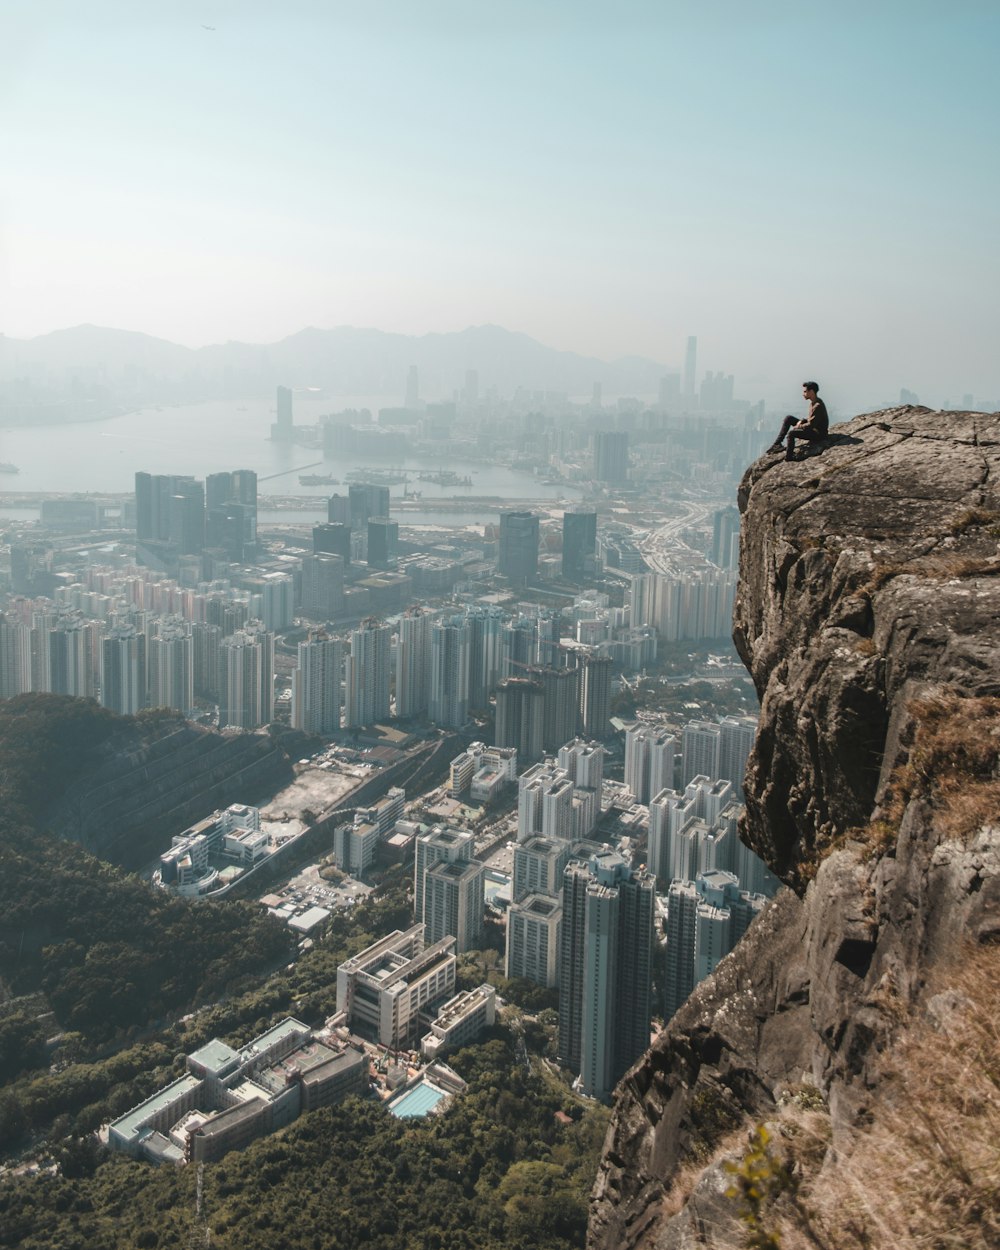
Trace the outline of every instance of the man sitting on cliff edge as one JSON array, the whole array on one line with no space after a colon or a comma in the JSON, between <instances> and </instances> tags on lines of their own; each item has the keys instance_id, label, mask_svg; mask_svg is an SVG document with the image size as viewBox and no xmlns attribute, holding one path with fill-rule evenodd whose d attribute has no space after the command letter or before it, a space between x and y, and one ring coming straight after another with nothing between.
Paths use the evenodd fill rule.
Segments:
<instances>
[{"instance_id":1,"label":"man sitting on cliff edge","mask_svg":"<svg viewBox=\"0 0 1000 1250\"><path fill-rule=\"evenodd\" d=\"M786 460L796 460L794 443L797 438L808 442L821 442L828 437L829 419L824 401L818 397L819 385L816 381L805 381L803 385L803 395L809 405L809 412L804 420L798 421L791 415L786 416L776 441L768 448L768 454L777 453L783 450L783 441L787 434Z\"/></svg>"}]
</instances>

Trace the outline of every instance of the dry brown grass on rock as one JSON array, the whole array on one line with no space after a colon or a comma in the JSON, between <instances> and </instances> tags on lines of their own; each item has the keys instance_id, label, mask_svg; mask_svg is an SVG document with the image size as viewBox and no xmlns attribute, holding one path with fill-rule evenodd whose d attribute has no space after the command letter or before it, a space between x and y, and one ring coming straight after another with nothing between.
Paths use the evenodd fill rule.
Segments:
<instances>
[{"instance_id":1,"label":"dry brown grass on rock","mask_svg":"<svg viewBox=\"0 0 1000 1250\"><path fill-rule=\"evenodd\" d=\"M985 823L1000 818L1000 776L997 769L1000 758L1000 698L965 698L952 694L914 701L908 708L914 723L914 739L906 764L895 773L890 784L890 796L884 819L897 827L907 803L914 797L923 796L933 803L937 823L947 837L966 837Z\"/></svg>"},{"instance_id":2,"label":"dry brown grass on rock","mask_svg":"<svg viewBox=\"0 0 1000 1250\"><path fill-rule=\"evenodd\" d=\"M988 947L968 950L939 982L935 1015L913 1026L889 1055L868 1124L817 1167L818 1147L826 1137L823 1129L801 1119L785 1137L786 1167L800 1170L801 1178L794 1193L776 1201L770 1226L783 1250L995 1250L1000 1243L1000 998L995 991L1000 973L1000 948Z\"/></svg>"}]
</instances>

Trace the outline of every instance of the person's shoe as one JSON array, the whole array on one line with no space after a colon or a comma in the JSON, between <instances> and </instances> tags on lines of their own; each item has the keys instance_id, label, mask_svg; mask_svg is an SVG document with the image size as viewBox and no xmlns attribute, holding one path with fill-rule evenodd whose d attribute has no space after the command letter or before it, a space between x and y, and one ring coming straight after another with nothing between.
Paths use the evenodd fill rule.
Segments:
<instances>
[{"instance_id":1,"label":"person's shoe","mask_svg":"<svg viewBox=\"0 0 1000 1250\"><path fill-rule=\"evenodd\" d=\"M801 458L798 454L792 451L787 451L785 457L785 462L798 462Z\"/></svg>"},{"instance_id":2,"label":"person's shoe","mask_svg":"<svg viewBox=\"0 0 1000 1250\"><path fill-rule=\"evenodd\" d=\"M765 454L776 454L785 450L783 442L777 441L767 448Z\"/></svg>"}]
</instances>

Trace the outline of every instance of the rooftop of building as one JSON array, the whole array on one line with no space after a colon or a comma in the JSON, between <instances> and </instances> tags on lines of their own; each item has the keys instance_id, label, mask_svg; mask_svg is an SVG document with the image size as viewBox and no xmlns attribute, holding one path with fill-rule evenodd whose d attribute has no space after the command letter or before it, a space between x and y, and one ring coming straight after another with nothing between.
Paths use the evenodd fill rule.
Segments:
<instances>
[{"instance_id":1,"label":"rooftop of building","mask_svg":"<svg viewBox=\"0 0 1000 1250\"><path fill-rule=\"evenodd\" d=\"M189 1072L157 1092L115 1122L112 1126L118 1134L124 1137L138 1137L144 1125L158 1112L165 1109L188 1093L195 1091L201 1087L202 1081Z\"/></svg>"},{"instance_id":2,"label":"rooftop of building","mask_svg":"<svg viewBox=\"0 0 1000 1250\"><path fill-rule=\"evenodd\" d=\"M212 1039L189 1055L189 1063L197 1064L209 1073L220 1073L239 1062L239 1053L219 1039Z\"/></svg>"}]
</instances>

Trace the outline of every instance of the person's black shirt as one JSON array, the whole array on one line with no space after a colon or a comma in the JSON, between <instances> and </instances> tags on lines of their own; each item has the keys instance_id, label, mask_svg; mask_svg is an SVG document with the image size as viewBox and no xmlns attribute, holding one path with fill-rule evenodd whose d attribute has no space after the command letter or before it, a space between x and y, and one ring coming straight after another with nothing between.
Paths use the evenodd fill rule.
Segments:
<instances>
[{"instance_id":1,"label":"person's black shirt","mask_svg":"<svg viewBox=\"0 0 1000 1250\"><path fill-rule=\"evenodd\" d=\"M812 402L809 420L810 425L822 438L827 435L829 427L829 420L827 410L824 401L818 397Z\"/></svg>"}]
</instances>

